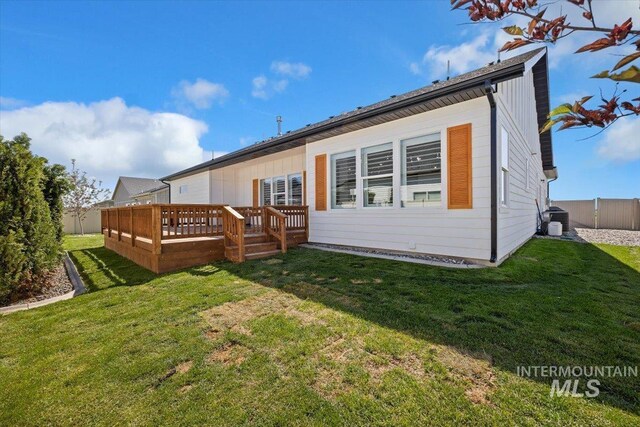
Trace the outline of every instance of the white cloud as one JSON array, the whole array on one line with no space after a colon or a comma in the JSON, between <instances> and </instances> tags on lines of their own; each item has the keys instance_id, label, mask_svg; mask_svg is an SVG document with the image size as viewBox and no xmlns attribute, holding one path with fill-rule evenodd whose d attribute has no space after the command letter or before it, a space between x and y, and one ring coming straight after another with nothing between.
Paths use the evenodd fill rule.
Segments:
<instances>
[{"instance_id":1,"label":"white cloud","mask_svg":"<svg viewBox=\"0 0 640 427\"><path fill-rule=\"evenodd\" d=\"M635 116L620 118L611 128L607 130L603 140L599 143L597 151L599 155L613 161L622 163L640 160L640 138L637 137L640 135L640 120Z\"/></svg>"},{"instance_id":2,"label":"white cloud","mask_svg":"<svg viewBox=\"0 0 640 427\"><path fill-rule=\"evenodd\" d=\"M215 83L210 82L204 79L198 78L194 83L184 80L182 81L172 90L172 94L180 104L186 102L199 109L209 109L214 101L222 102L229 96L229 92L223 84Z\"/></svg>"},{"instance_id":3,"label":"white cloud","mask_svg":"<svg viewBox=\"0 0 640 427\"><path fill-rule=\"evenodd\" d=\"M267 99L268 97L267 93L266 88L268 81L264 75L256 76L252 81L252 96L258 98L263 99Z\"/></svg>"},{"instance_id":4,"label":"white cloud","mask_svg":"<svg viewBox=\"0 0 640 427\"><path fill-rule=\"evenodd\" d=\"M0 96L0 109L6 110L13 109L25 106L27 103L26 101L14 98Z\"/></svg>"},{"instance_id":5,"label":"white cloud","mask_svg":"<svg viewBox=\"0 0 640 427\"><path fill-rule=\"evenodd\" d=\"M252 96L258 98L265 100L268 99L276 93L280 93L284 91L287 87L289 82L285 79L275 80L269 80L265 75L261 75L256 77L252 81Z\"/></svg>"},{"instance_id":6,"label":"white cloud","mask_svg":"<svg viewBox=\"0 0 640 427\"><path fill-rule=\"evenodd\" d=\"M421 64L416 63L412 63L410 67L414 73L419 74L426 72L429 77L433 78L442 77L446 77L447 67L448 61L450 65L450 75L454 76L482 66L498 58L490 42L490 36L488 32L484 32L471 40L455 46L444 45L440 46L432 45L423 56Z\"/></svg>"},{"instance_id":7,"label":"white cloud","mask_svg":"<svg viewBox=\"0 0 640 427\"><path fill-rule=\"evenodd\" d=\"M113 98L108 100L87 104L71 102L47 102L39 105L3 112L0 118L0 129L5 137L10 138L24 131L32 138L32 148L35 153L48 158L51 162L69 165L71 158L77 159L78 166L89 174L101 180L108 186L113 186L119 175L159 177L194 165L202 161L203 151L198 139L209 129L206 124L180 114L152 112L139 107L127 106L121 98Z\"/></svg>"},{"instance_id":8,"label":"white cloud","mask_svg":"<svg viewBox=\"0 0 640 427\"><path fill-rule=\"evenodd\" d=\"M273 61L271 65L271 71L277 74L286 76L298 79L306 78L312 71L311 67L303 63L293 63L282 61Z\"/></svg>"},{"instance_id":9,"label":"white cloud","mask_svg":"<svg viewBox=\"0 0 640 427\"><path fill-rule=\"evenodd\" d=\"M240 146L243 147L247 146L255 142L255 138L251 136L246 136L244 137L240 137L239 142Z\"/></svg>"}]
</instances>

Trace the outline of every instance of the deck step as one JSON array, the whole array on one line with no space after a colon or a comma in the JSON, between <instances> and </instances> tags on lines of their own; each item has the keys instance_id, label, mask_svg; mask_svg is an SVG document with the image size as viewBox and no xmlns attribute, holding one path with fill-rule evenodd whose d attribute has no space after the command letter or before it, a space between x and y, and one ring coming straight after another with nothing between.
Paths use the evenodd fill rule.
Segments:
<instances>
[{"instance_id":1,"label":"deck step","mask_svg":"<svg viewBox=\"0 0 640 427\"><path fill-rule=\"evenodd\" d=\"M276 255L280 254L282 252L279 250L269 250L267 251L251 253L245 253L245 259L248 260L252 260L270 257Z\"/></svg>"},{"instance_id":2,"label":"deck step","mask_svg":"<svg viewBox=\"0 0 640 427\"><path fill-rule=\"evenodd\" d=\"M269 240L268 236L264 233L260 233L262 234L249 234L245 235L245 245L256 243L261 243L268 242Z\"/></svg>"},{"instance_id":3,"label":"deck step","mask_svg":"<svg viewBox=\"0 0 640 427\"><path fill-rule=\"evenodd\" d=\"M245 254L263 252L271 250L276 250L278 245L276 242L265 242L263 243L253 243L245 244ZM235 254L237 253L238 247L234 245L227 248Z\"/></svg>"}]
</instances>

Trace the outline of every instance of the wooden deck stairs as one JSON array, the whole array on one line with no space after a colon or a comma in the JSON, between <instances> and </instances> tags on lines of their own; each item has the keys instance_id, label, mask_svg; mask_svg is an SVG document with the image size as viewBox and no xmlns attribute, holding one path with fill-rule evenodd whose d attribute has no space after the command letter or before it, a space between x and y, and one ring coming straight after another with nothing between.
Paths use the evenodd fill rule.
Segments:
<instances>
[{"instance_id":1,"label":"wooden deck stairs","mask_svg":"<svg viewBox=\"0 0 640 427\"><path fill-rule=\"evenodd\" d=\"M277 247L279 246L278 242L270 240L269 236L265 233L261 233L257 234L248 234L244 236L245 240L244 248L245 260L250 260L264 258L279 254L282 251ZM225 247L225 257L230 260L238 262L238 256L239 248L237 244L233 243Z\"/></svg>"}]
</instances>

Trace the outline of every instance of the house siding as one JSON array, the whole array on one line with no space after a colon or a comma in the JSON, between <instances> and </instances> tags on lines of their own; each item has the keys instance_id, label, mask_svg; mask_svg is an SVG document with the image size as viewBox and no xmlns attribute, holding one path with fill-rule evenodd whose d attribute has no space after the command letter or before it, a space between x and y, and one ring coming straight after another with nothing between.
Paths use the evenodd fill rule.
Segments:
<instances>
[{"instance_id":1,"label":"house siding","mask_svg":"<svg viewBox=\"0 0 640 427\"><path fill-rule=\"evenodd\" d=\"M502 163L501 141L503 128L507 131L509 138L509 172L507 206L500 204L498 208L498 260L502 260L527 241L536 232L537 220L536 198L540 198L539 202L541 210L545 210L546 190L546 180L543 172L540 151L540 140L538 134L533 75L529 70L523 77L515 79L499 84L497 96L498 120L498 171L499 177ZM500 180L498 180L498 194L501 194ZM529 172L527 172L527 158L529 167Z\"/></svg>"},{"instance_id":2,"label":"house siding","mask_svg":"<svg viewBox=\"0 0 640 427\"><path fill-rule=\"evenodd\" d=\"M240 206L252 206L253 202L253 180L281 176L286 176L295 173L302 173L305 169L305 147L303 146L245 162L239 165L235 166L235 180L234 185L235 201L235 205Z\"/></svg>"},{"instance_id":3,"label":"house siding","mask_svg":"<svg viewBox=\"0 0 640 427\"><path fill-rule=\"evenodd\" d=\"M210 198L210 171L204 171L199 173L185 177L182 177L171 181L171 202L177 204L206 203L211 203ZM180 186L187 185L187 193L180 193Z\"/></svg>"},{"instance_id":4,"label":"house siding","mask_svg":"<svg viewBox=\"0 0 640 427\"><path fill-rule=\"evenodd\" d=\"M331 201L327 200L327 211L316 211L315 191L307 191L307 200L310 207L309 238L311 242L338 244L462 257L485 260L490 258L490 110L486 99L480 98L406 118L312 143L307 145L306 162L308 166L306 189L315 189L314 159L316 155L327 154L328 158L333 154L394 141L395 146L399 147L399 140L439 132L441 136L442 200L440 207L410 208L401 208L397 199L394 207L380 208L331 209ZM471 209L457 210L447 209L447 128L471 122L472 128L472 169L473 201ZM400 155L396 147L394 164L396 187L399 183L400 171ZM327 196L331 196L330 161L327 161ZM358 180L357 194L361 194L360 180Z\"/></svg>"}]
</instances>

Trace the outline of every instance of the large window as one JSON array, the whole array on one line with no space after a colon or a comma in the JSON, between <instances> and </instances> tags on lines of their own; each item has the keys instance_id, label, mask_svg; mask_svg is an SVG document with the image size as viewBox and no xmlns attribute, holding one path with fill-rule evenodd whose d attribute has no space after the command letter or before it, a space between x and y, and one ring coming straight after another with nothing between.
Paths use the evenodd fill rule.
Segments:
<instances>
[{"instance_id":1,"label":"large window","mask_svg":"<svg viewBox=\"0 0 640 427\"><path fill-rule=\"evenodd\" d=\"M260 198L262 206L291 204L292 205L302 205L303 197L302 173L296 173L286 176L282 176L267 178L260 180Z\"/></svg>"},{"instance_id":2,"label":"large window","mask_svg":"<svg viewBox=\"0 0 640 427\"><path fill-rule=\"evenodd\" d=\"M365 148L362 151L363 206L367 207L389 207L393 205L393 148L391 143Z\"/></svg>"},{"instance_id":3,"label":"large window","mask_svg":"<svg viewBox=\"0 0 640 427\"><path fill-rule=\"evenodd\" d=\"M504 207L508 205L509 191L509 135L506 129L502 127L501 134L501 173L500 177L501 185L501 203Z\"/></svg>"},{"instance_id":4,"label":"large window","mask_svg":"<svg viewBox=\"0 0 640 427\"><path fill-rule=\"evenodd\" d=\"M331 155L331 175L332 208L336 209L345 208L356 208L356 156L354 151Z\"/></svg>"},{"instance_id":5,"label":"large window","mask_svg":"<svg viewBox=\"0 0 640 427\"><path fill-rule=\"evenodd\" d=\"M288 205L302 205L303 199L303 190L302 175L299 173L288 175Z\"/></svg>"},{"instance_id":6,"label":"large window","mask_svg":"<svg viewBox=\"0 0 640 427\"><path fill-rule=\"evenodd\" d=\"M432 205L440 205L441 201L441 147L440 134L434 134L401 141L401 157L402 165L401 188L401 207L420 207Z\"/></svg>"},{"instance_id":7,"label":"large window","mask_svg":"<svg viewBox=\"0 0 640 427\"><path fill-rule=\"evenodd\" d=\"M266 179L261 180L261 196L262 204L263 206L267 206L272 205L271 196L272 192L271 190L272 182L270 178Z\"/></svg>"}]
</instances>

